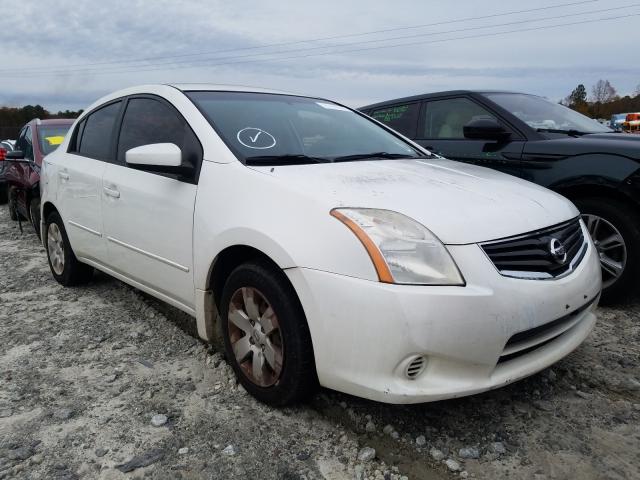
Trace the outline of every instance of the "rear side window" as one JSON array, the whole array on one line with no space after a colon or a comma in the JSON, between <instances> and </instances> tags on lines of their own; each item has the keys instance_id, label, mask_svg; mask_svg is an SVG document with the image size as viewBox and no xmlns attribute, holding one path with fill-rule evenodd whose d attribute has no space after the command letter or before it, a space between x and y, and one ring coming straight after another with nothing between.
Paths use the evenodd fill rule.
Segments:
<instances>
[{"instance_id":1,"label":"rear side window","mask_svg":"<svg viewBox=\"0 0 640 480\"><path fill-rule=\"evenodd\" d=\"M391 128L410 138L415 138L417 129L417 125L419 114L419 109L420 105L417 102L412 104L396 105L372 111L371 117L387 125Z\"/></svg>"},{"instance_id":2,"label":"rear side window","mask_svg":"<svg viewBox=\"0 0 640 480\"><path fill-rule=\"evenodd\" d=\"M109 160L111 152L111 148L114 129L122 102L119 101L108 105L92 113L79 125L78 134L82 134L80 138L76 138L76 151L81 155L101 160Z\"/></svg>"},{"instance_id":3,"label":"rear side window","mask_svg":"<svg viewBox=\"0 0 640 480\"><path fill-rule=\"evenodd\" d=\"M118 152L117 159L118 163L124 165L126 152L133 148L149 144L166 143L173 143L181 149L183 164L195 167L199 165L202 154L202 150L196 136L183 118L170 106L161 101L149 98L133 98L128 102L122 123L118 144Z\"/></svg>"},{"instance_id":4,"label":"rear side window","mask_svg":"<svg viewBox=\"0 0 640 480\"><path fill-rule=\"evenodd\" d=\"M428 139L464 139L463 126L473 120L487 118L495 119L494 115L487 110L470 99L464 98L451 98L453 99L436 100L428 102L426 107L424 129L423 134L421 138Z\"/></svg>"}]
</instances>

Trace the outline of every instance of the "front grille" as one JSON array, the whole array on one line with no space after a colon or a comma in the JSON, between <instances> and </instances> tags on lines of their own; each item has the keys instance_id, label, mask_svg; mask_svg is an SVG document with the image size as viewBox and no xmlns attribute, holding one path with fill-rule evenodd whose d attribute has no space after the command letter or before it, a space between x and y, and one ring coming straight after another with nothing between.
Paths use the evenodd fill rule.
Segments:
<instances>
[{"instance_id":1,"label":"front grille","mask_svg":"<svg viewBox=\"0 0 640 480\"><path fill-rule=\"evenodd\" d=\"M547 279L560 277L569 273L580 263L586 252L588 243L583 232L580 220L576 219L551 227L526 234L481 244L482 248L502 275L511 277L531 279ZM562 255L562 247L567 255Z\"/></svg>"}]
</instances>

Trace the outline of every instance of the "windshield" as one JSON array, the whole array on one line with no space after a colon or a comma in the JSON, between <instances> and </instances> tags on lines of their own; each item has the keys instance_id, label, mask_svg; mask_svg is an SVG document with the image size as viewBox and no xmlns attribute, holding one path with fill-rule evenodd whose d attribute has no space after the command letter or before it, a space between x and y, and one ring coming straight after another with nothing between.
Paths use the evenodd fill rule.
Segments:
<instances>
[{"instance_id":1,"label":"windshield","mask_svg":"<svg viewBox=\"0 0 640 480\"><path fill-rule=\"evenodd\" d=\"M55 150L63 141L71 125L42 125L38 128L40 141L40 148L43 154L47 155Z\"/></svg>"},{"instance_id":2,"label":"windshield","mask_svg":"<svg viewBox=\"0 0 640 480\"><path fill-rule=\"evenodd\" d=\"M536 130L552 130L575 131L581 133L596 133L611 132L612 130L602 125L596 121L562 105L551 102L538 96L523 94L492 93L485 96Z\"/></svg>"},{"instance_id":3,"label":"windshield","mask_svg":"<svg viewBox=\"0 0 640 480\"><path fill-rule=\"evenodd\" d=\"M334 103L324 100L286 95L239 92L214 92L207 91L186 93L206 117L233 152L244 163L252 164L279 165L393 158L415 158L423 155L408 144L365 117Z\"/></svg>"}]
</instances>

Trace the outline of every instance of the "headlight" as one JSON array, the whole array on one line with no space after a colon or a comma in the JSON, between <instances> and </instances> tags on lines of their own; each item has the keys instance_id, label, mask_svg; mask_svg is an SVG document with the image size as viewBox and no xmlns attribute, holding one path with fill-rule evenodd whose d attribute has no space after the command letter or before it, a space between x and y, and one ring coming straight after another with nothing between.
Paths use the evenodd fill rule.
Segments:
<instances>
[{"instance_id":1,"label":"headlight","mask_svg":"<svg viewBox=\"0 0 640 480\"><path fill-rule=\"evenodd\" d=\"M380 281L387 283L433 285L464 285L464 280L449 252L438 238L421 224L402 214L387 210L359 208L339 208L331 210L331 215L346 225L359 239L367 251L372 260Z\"/></svg>"}]
</instances>

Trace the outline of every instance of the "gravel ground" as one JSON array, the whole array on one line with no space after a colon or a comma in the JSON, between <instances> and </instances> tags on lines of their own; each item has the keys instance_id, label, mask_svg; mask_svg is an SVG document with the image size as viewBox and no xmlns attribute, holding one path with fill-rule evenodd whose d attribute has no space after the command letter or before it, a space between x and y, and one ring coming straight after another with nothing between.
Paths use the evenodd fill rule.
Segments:
<instances>
[{"instance_id":1,"label":"gravel ground","mask_svg":"<svg viewBox=\"0 0 640 480\"><path fill-rule=\"evenodd\" d=\"M44 251L26 225L22 235L3 207L0 213L0 478L66 479L85 478L212 478L351 479L355 478L444 480L450 478L522 479L640 479L640 301L617 309L600 308L600 320L592 336L575 352L549 370L508 387L473 397L416 406L387 406L324 390L306 405L278 410L259 405L238 386L220 353L197 339L193 319L105 275L97 274L89 286L65 290L51 278Z\"/></svg>"}]
</instances>

